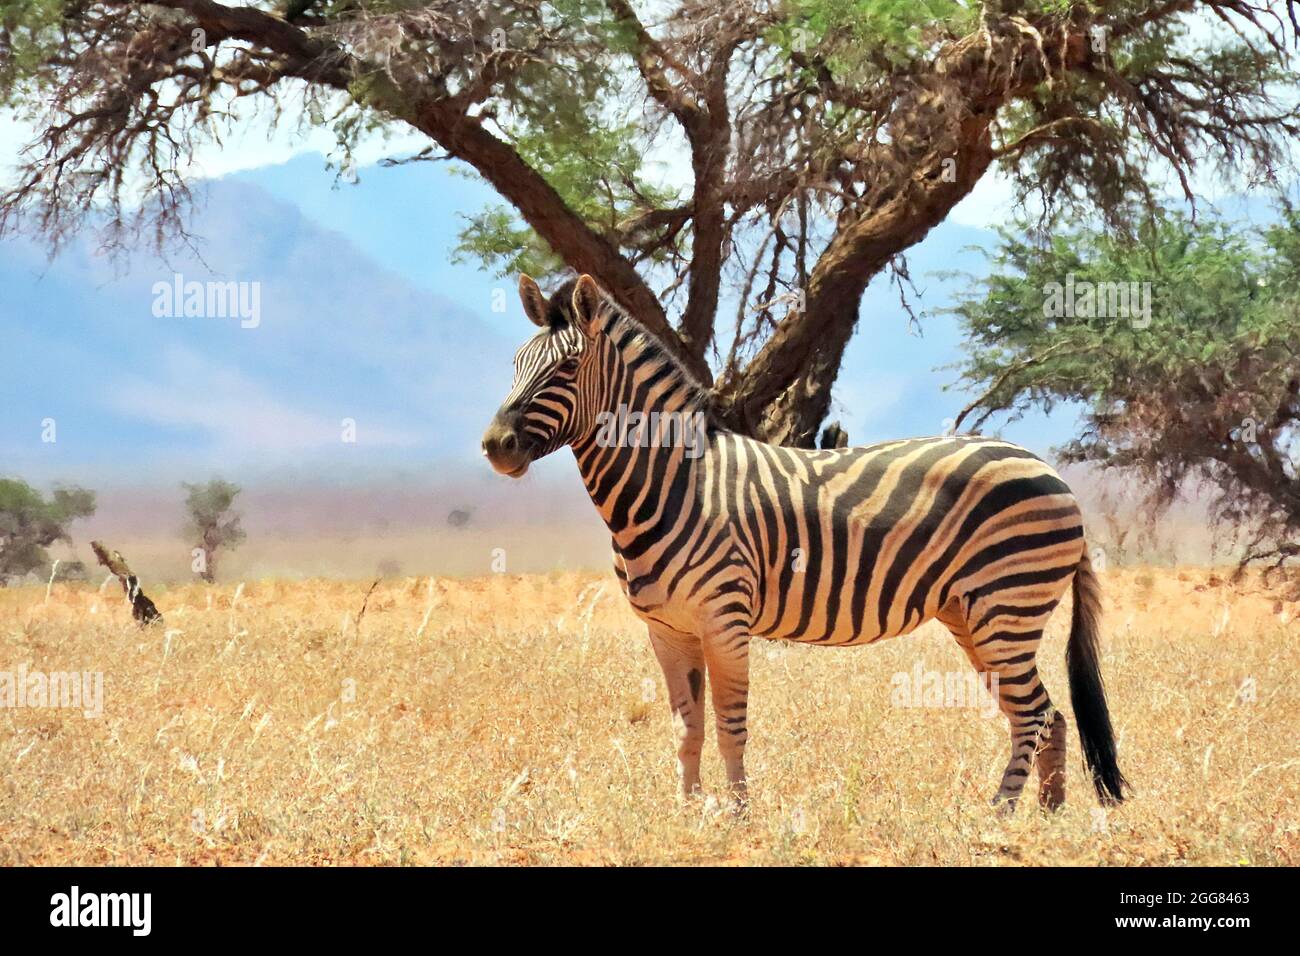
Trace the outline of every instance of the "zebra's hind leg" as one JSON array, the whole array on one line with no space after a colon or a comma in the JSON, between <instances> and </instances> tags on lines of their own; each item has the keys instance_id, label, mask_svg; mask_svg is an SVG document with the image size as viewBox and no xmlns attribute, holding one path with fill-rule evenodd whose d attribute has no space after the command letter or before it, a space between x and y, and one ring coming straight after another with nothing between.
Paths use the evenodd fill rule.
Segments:
<instances>
[{"instance_id":1,"label":"zebra's hind leg","mask_svg":"<svg viewBox=\"0 0 1300 956\"><path fill-rule=\"evenodd\" d=\"M1057 603L1054 599L1046 605L996 605L992 607L967 609L966 620L958 620L951 612L940 615L976 669L986 680L986 686L995 696L1010 725L1011 753L993 802L1004 815L1013 813L1042 745L1055 746L1057 742L1055 713L1046 689L1039 677L1036 665L1037 647L1042 635L1042 625ZM1065 723L1061 717L1059 741L1059 767L1057 751L1053 750L1039 769L1047 767L1052 786L1059 786L1059 797L1063 800ZM1047 804L1052 798L1049 787L1047 797L1040 790L1040 800ZM982 611L983 615L970 624L971 611ZM1051 738L1043 737L1050 720L1052 729Z\"/></svg>"},{"instance_id":2,"label":"zebra's hind leg","mask_svg":"<svg viewBox=\"0 0 1300 956\"><path fill-rule=\"evenodd\" d=\"M1037 646L1042 636L1042 627L1025 631L990 628L974 631L974 651L989 674L989 690L997 695L1000 707L1010 724L1011 754L993 802L1007 814L1013 813L1039 750L1042 735L1053 712L1049 695L1038 674L1036 663Z\"/></svg>"},{"instance_id":3,"label":"zebra's hind leg","mask_svg":"<svg viewBox=\"0 0 1300 956\"><path fill-rule=\"evenodd\" d=\"M678 776L683 799L700 793L700 765L704 736L704 708L703 695L706 678L703 651L699 638L653 626L649 629L651 644L664 674L677 743Z\"/></svg>"}]
</instances>

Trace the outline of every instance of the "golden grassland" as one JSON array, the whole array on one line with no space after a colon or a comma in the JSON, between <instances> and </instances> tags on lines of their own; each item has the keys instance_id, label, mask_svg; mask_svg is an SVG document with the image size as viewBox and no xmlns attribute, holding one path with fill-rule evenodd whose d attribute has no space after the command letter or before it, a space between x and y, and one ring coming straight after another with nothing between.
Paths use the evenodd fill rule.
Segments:
<instances>
[{"instance_id":1,"label":"golden grassland","mask_svg":"<svg viewBox=\"0 0 1300 956\"><path fill-rule=\"evenodd\" d=\"M1068 805L1051 816L1026 799L1013 819L999 818L988 805L1008 753L1006 723L968 708L893 706L892 675L913 670L965 671L965 657L937 626L873 647L835 650L756 642L752 662L749 811L738 818L708 799L680 805L675 796L672 735L661 677L645 636L608 575L575 574L383 581L357 623L368 582L310 581L174 587L151 594L166 617L165 628L137 629L116 586L61 585L0 590L0 670L103 671L103 716L93 719L69 709L5 708L0 717L0 864L1141 864L1294 865L1300 861L1300 604L1277 599L1256 581L1234 587L1206 569L1108 572L1104 670L1133 800L1103 814L1084 782L1072 729ZM1067 606L1052 621L1039 666L1059 705L1068 705L1064 658ZM721 771L711 728L705 755L705 786L719 792Z\"/></svg>"}]
</instances>

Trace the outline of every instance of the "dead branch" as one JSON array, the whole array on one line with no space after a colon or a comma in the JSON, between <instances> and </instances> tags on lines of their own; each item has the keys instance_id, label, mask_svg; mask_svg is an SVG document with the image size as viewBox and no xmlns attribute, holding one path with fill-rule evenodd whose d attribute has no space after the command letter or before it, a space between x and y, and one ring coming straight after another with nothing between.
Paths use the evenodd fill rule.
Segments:
<instances>
[{"instance_id":1,"label":"dead branch","mask_svg":"<svg viewBox=\"0 0 1300 956\"><path fill-rule=\"evenodd\" d=\"M131 571L122 555L115 550L109 551L100 541L91 541L91 547L99 563L104 566L117 577L132 608L132 617L143 627L162 622L163 618L153 602L142 592L138 579Z\"/></svg>"}]
</instances>

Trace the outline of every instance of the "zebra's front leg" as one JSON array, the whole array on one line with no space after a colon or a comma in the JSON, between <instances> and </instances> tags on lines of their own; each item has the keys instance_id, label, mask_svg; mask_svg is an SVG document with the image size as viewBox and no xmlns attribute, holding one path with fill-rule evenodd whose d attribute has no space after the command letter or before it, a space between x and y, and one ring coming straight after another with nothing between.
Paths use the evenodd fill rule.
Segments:
<instances>
[{"instance_id":1,"label":"zebra's front leg","mask_svg":"<svg viewBox=\"0 0 1300 956\"><path fill-rule=\"evenodd\" d=\"M747 705L749 674L749 636L745 633L728 630L706 636L703 643L714 708L719 748L725 765L730 793L737 803L738 809L743 807L747 798L747 784L743 758L747 739Z\"/></svg>"},{"instance_id":2,"label":"zebra's front leg","mask_svg":"<svg viewBox=\"0 0 1300 956\"><path fill-rule=\"evenodd\" d=\"M701 642L697 637L651 625L649 631L652 647L664 673L677 742L678 774L682 797L687 798L700 792L700 765L704 736L704 713L703 694L705 682L705 664Z\"/></svg>"}]
</instances>

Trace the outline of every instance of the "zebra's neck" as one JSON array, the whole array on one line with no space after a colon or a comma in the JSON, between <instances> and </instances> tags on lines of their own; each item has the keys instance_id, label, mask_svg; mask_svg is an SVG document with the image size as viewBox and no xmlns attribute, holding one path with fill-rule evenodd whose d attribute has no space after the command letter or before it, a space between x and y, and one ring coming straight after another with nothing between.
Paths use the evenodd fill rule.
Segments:
<instances>
[{"instance_id":1,"label":"zebra's neck","mask_svg":"<svg viewBox=\"0 0 1300 956\"><path fill-rule=\"evenodd\" d=\"M583 481L595 506L617 540L630 540L654 527L668 516L665 507L686 494L708 447L714 429L703 389L658 342L636 324L621 316L611 316L601 343L604 387L594 416L595 428L573 447Z\"/></svg>"}]
</instances>

